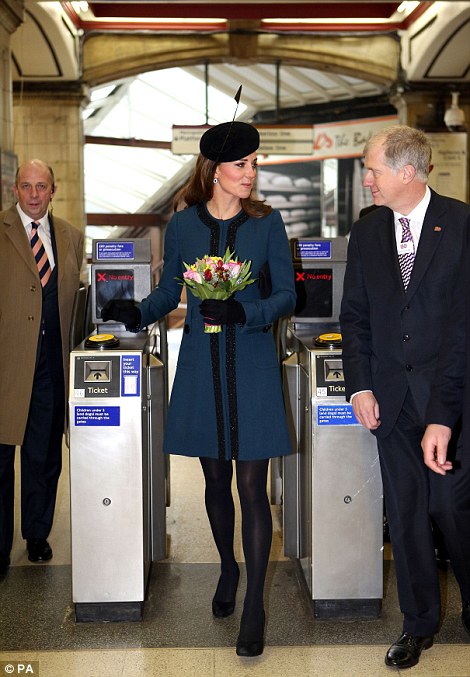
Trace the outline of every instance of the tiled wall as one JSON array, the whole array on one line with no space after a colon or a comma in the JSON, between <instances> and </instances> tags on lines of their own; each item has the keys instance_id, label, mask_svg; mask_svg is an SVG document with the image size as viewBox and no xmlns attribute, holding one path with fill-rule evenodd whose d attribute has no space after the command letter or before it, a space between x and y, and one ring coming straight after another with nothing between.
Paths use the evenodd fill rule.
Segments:
<instances>
[{"instance_id":1,"label":"tiled wall","mask_svg":"<svg viewBox=\"0 0 470 677\"><path fill-rule=\"evenodd\" d=\"M13 107L14 117L14 147L19 163L32 158L39 158L51 166L54 170L57 186L57 191L53 204L55 214L69 221L83 230L85 226L83 165L83 134L80 114L81 98L75 95L61 94L56 92L45 96L38 94L16 94Z\"/></svg>"}]
</instances>

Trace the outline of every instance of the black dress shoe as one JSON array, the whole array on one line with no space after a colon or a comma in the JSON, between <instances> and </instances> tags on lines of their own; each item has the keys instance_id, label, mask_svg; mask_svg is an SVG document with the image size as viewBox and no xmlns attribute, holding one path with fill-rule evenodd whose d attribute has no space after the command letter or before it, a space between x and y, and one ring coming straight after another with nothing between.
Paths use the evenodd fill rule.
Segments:
<instances>
[{"instance_id":1,"label":"black dress shoe","mask_svg":"<svg viewBox=\"0 0 470 677\"><path fill-rule=\"evenodd\" d=\"M240 633L236 645L236 655L244 657L255 657L261 655L264 649L264 635L265 615L263 610L263 621L259 636L255 639L249 639L244 637L243 624L243 617L241 624Z\"/></svg>"},{"instance_id":2,"label":"black dress shoe","mask_svg":"<svg viewBox=\"0 0 470 677\"><path fill-rule=\"evenodd\" d=\"M433 646L433 636L429 637L415 636L404 632L399 639L391 646L386 655L385 660L385 665L404 669L412 667L418 663L422 651Z\"/></svg>"},{"instance_id":3,"label":"black dress shoe","mask_svg":"<svg viewBox=\"0 0 470 677\"><path fill-rule=\"evenodd\" d=\"M34 562L45 562L51 559L53 555L52 550L49 544L45 538L40 538L36 539L27 539L27 543L28 557L29 561Z\"/></svg>"},{"instance_id":4,"label":"black dress shoe","mask_svg":"<svg viewBox=\"0 0 470 677\"><path fill-rule=\"evenodd\" d=\"M239 571L238 569L235 587L235 591L234 595L232 599L227 601L222 601L216 598L221 594L219 589L221 582L221 577L219 578L219 582L217 587L216 592L212 601L212 612L215 617L220 618L224 618L229 616L234 613L235 605L235 597L239 579Z\"/></svg>"},{"instance_id":5,"label":"black dress shoe","mask_svg":"<svg viewBox=\"0 0 470 677\"><path fill-rule=\"evenodd\" d=\"M0 558L0 576L2 576L6 574L10 565L10 557L1 555Z\"/></svg>"},{"instance_id":6,"label":"black dress shoe","mask_svg":"<svg viewBox=\"0 0 470 677\"><path fill-rule=\"evenodd\" d=\"M462 621L464 628L469 635L470 635L470 602L463 601L462 604L462 616L461 614Z\"/></svg>"}]
</instances>

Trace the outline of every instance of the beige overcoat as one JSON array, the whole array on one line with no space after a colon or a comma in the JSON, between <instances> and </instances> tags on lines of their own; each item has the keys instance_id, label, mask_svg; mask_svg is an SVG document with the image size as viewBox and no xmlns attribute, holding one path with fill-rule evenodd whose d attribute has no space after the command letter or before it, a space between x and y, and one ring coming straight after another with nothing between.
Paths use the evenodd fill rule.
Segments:
<instances>
[{"instance_id":1,"label":"beige overcoat","mask_svg":"<svg viewBox=\"0 0 470 677\"><path fill-rule=\"evenodd\" d=\"M32 390L42 307L42 291L37 268L26 232L15 206L0 213L0 443L22 445ZM80 282L80 273L83 261L84 234L63 219L53 218L53 224L56 244L58 273L58 297L66 394L67 401L68 395L69 336L74 296Z\"/></svg>"}]
</instances>

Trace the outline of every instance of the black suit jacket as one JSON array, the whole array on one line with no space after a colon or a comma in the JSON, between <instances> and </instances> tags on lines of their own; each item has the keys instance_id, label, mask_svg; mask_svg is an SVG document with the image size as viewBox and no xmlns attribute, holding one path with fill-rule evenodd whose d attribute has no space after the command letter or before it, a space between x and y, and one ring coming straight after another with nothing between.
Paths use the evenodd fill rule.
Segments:
<instances>
[{"instance_id":1,"label":"black suit jacket","mask_svg":"<svg viewBox=\"0 0 470 677\"><path fill-rule=\"evenodd\" d=\"M374 433L379 437L388 436L397 419L409 387L424 427L426 408L435 374L438 355L443 338L448 327L460 270L463 263L470 223L470 206L462 202L439 195L431 190L431 198L424 221L410 282L406 294L403 288L399 266L392 209L382 207L371 212L355 223L351 231L340 319L343 342L343 361L347 398L357 391L372 390L379 404L381 425Z\"/></svg>"}]
</instances>

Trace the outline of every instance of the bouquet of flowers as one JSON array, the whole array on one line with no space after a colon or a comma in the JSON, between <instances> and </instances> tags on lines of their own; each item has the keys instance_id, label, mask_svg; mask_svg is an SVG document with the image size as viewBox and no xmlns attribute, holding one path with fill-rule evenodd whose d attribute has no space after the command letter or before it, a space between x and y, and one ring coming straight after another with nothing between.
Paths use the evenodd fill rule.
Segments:
<instances>
[{"instance_id":1,"label":"bouquet of flowers","mask_svg":"<svg viewBox=\"0 0 470 677\"><path fill-rule=\"evenodd\" d=\"M186 270L183 275L183 279L181 283L191 291L193 295L202 300L207 299L227 300L234 292L243 290L247 285L252 284L255 280L251 279L251 261L240 262L228 248L223 257L204 255L202 259L197 258L194 264L190 265L184 262ZM205 323L205 333L217 333L223 330L220 325L212 325Z\"/></svg>"}]
</instances>

